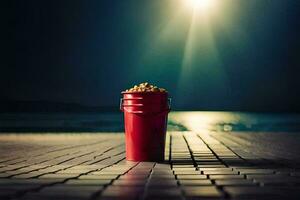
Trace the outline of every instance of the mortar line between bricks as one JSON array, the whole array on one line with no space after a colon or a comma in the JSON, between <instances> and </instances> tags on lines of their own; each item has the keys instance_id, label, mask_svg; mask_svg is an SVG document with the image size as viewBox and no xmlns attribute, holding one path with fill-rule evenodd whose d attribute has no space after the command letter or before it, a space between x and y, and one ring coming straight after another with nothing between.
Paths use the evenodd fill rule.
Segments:
<instances>
[{"instance_id":1,"label":"mortar line between bricks","mask_svg":"<svg viewBox=\"0 0 300 200\"><path fill-rule=\"evenodd\" d=\"M120 155L126 151L121 151L123 152L120 152L116 154L114 154L111 156L104 157L103 159L93 162L89 163L90 165L98 163L103 161L104 160L109 158L113 156ZM105 156L105 154L112 150L116 149L114 148L110 150L105 153L100 154L102 155L97 156L97 157L101 156ZM96 158L95 156L94 158ZM88 160L87 162L89 162Z\"/></svg>"},{"instance_id":2,"label":"mortar line between bricks","mask_svg":"<svg viewBox=\"0 0 300 200\"><path fill-rule=\"evenodd\" d=\"M17 174L15 174L14 175L7 177L10 178L17 175L27 174L33 172L37 171L51 167L61 164L63 163L57 163L59 164L54 164L47 166L43 167L33 170L23 173ZM53 174L62 170L67 170L65 169L71 168L77 165L79 164L77 164L73 164L75 165L72 165L68 167L66 167L62 169L57 170L52 172L47 172L36 176L30 177L33 178L37 178L44 175L49 174ZM70 160L82 157L83 156L84 156L86 155L82 155L82 156L74 157L71 159ZM84 164L85 162L89 162L87 161L85 161L81 163L80 164ZM94 152L89 153L91 154ZM88 155L90 154L85 154ZM69 161L68 159L67 161Z\"/></svg>"},{"instance_id":3,"label":"mortar line between bricks","mask_svg":"<svg viewBox=\"0 0 300 200\"><path fill-rule=\"evenodd\" d=\"M94 145L98 145L103 143L109 140L103 140L101 141L100 141L92 143L85 144L81 145L77 145L65 148L63 148L55 150L50 151L46 151L43 153L36 155L34 155L34 157L41 156L45 155L45 154L57 152L61 151L68 150L75 148L81 148L87 146L89 147ZM29 157L28 161L30 159Z\"/></svg>"},{"instance_id":4,"label":"mortar line between bricks","mask_svg":"<svg viewBox=\"0 0 300 200\"><path fill-rule=\"evenodd\" d=\"M71 168L75 166L81 165L89 161L84 161L84 162L77 164L75 164L69 167L67 167L63 169L58 170L54 172L52 173L54 173L64 170ZM78 175L77 178L82 175L86 175L86 174L98 171L101 171L103 169L107 167L107 166L104 167L99 169L88 171L90 172L83 173ZM113 164L111 165L113 165L123 160L125 158L123 158L121 159L115 163ZM111 157L107 157L105 159L109 158ZM51 174L50 172L49 174ZM71 179L73 179L72 177Z\"/></svg>"},{"instance_id":5,"label":"mortar line between bricks","mask_svg":"<svg viewBox=\"0 0 300 200\"><path fill-rule=\"evenodd\" d=\"M47 187L52 186L57 184L61 184L67 181L68 180L63 180L60 182L51 183L47 184L43 184L37 187L38 188L31 189L17 193L15 196L16 197L11 197L11 199L20 198L30 192L37 192L44 188L45 187Z\"/></svg>"},{"instance_id":6,"label":"mortar line between bricks","mask_svg":"<svg viewBox=\"0 0 300 200\"><path fill-rule=\"evenodd\" d=\"M171 169L173 173L174 177L177 182L178 187L179 187L182 199L182 200L186 200L185 194L183 189L181 185L179 184L179 180L177 176L177 175L174 174L173 165L171 165ZM170 139L170 144L173 144L173 135ZM170 155L172 151L172 147L174 146L170 145Z\"/></svg>"},{"instance_id":7,"label":"mortar line between bricks","mask_svg":"<svg viewBox=\"0 0 300 200\"><path fill-rule=\"evenodd\" d=\"M59 151L34 158L37 153L32 146L45 146L39 152L44 154L45 150L53 150L64 142L66 148L71 144L78 144L76 140L71 139L67 141L58 140L50 141L44 140L42 145L41 140L33 141L27 139L18 141L9 141L8 145L20 147L19 150L10 147L1 151L4 155L21 156L25 157L7 163L20 161L29 158L30 152L34 152L29 161L14 165L9 165L0 169L8 173L1 173L2 190L0 196L11 200L32 199L67 199L82 198L91 200L106 199L128 199L132 200L165 199L178 199L182 200L199 199L219 199L228 200L232 198L251 198L255 199L281 197L285 199L298 197L300 191L296 189L300 182L296 180L299 175L298 170L292 171L292 168L297 168L297 160L292 160L287 153L287 160L294 163L289 166L284 159L280 159L276 157L269 157L265 151L258 155L252 154L252 147L235 144L227 133L209 132L207 135L197 131L195 135L181 132L175 132L169 136L170 142L165 148L170 150L165 160L169 159L172 171L166 166L160 164L128 163L124 161L123 147L110 148L120 141L121 137L102 137L98 139L116 138L120 140L113 140L89 147L87 146ZM209 175L196 177L192 161L192 156L202 172ZM89 138L79 137L79 143L92 142ZM17 173L29 173L11 178L4 177ZM56 164L72 157L76 158L61 164ZM55 173L37 178L30 177L50 173ZM263 168L274 172L263 172L258 169ZM95 152L87 155L77 156L94 150ZM197 181L204 178L213 182L203 181ZM89 166L90 162L97 162L95 165ZM175 174L187 174L180 177ZM67 152L67 156L59 157ZM287 139L285 135L281 142ZM262 148L268 148L268 143ZM249 179L246 181L241 180L243 174L243 179ZM51 149L48 149L49 145L53 145ZM43 164L32 165L38 162ZM173 193L169 188L175 189ZM288 149L295 146L287 146ZM246 171L249 165L250 171ZM193 173L187 173L192 169ZM278 165L272 166L273 162ZM280 175L275 177L274 173ZM258 152L259 148L253 151ZM171 183L169 187L168 179ZM128 189L129 185L133 189ZM76 155L72 155L77 151Z\"/></svg>"},{"instance_id":8,"label":"mortar line between bricks","mask_svg":"<svg viewBox=\"0 0 300 200\"><path fill-rule=\"evenodd\" d=\"M144 187L143 195L138 198L138 199L143 200L145 200L147 195L149 183L153 172L153 170L156 165L156 163L154 163L153 167L151 169L147 180Z\"/></svg>"},{"instance_id":9,"label":"mortar line between bricks","mask_svg":"<svg viewBox=\"0 0 300 200\"><path fill-rule=\"evenodd\" d=\"M254 163L249 162L238 154L230 147L223 142L218 140L218 141L226 147L232 152L246 163L250 165L248 166L256 166L252 164ZM272 163L274 165L278 165L278 163L274 162L274 161L262 158L262 160L264 160L270 163L270 164ZM209 135L215 139L217 139L215 136L211 135ZM246 175L243 175L244 177L246 180ZM242 175L239 171L238 173L240 175ZM275 175L275 172L274 173Z\"/></svg>"},{"instance_id":10,"label":"mortar line between bricks","mask_svg":"<svg viewBox=\"0 0 300 200\"><path fill-rule=\"evenodd\" d=\"M250 166L254 166L256 165L252 165L254 164L248 161L242 157L237 153L230 147L223 142L218 140L221 144L222 144L232 152L246 163L250 165ZM275 162L274 161L262 158L262 160L264 160L275 165L279 164ZM211 135L210 136L212 137L216 139L217 139L215 136ZM229 139L228 137L225 138ZM240 174L240 172L237 173ZM233 137L232 135L231 137ZM245 177L246 179L246 176Z\"/></svg>"},{"instance_id":11,"label":"mortar line between bricks","mask_svg":"<svg viewBox=\"0 0 300 200\"><path fill-rule=\"evenodd\" d=\"M12 177L18 175L26 174L37 171L51 167L55 166L58 164L54 164L50 165L36 169L22 173L11 175L13 176L9 176ZM54 171L52 172L43 174L41 175L49 174L57 172L58 171ZM63 168L66 169L68 168ZM77 156L76 158L78 158ZM37 175L36 177L38 177ZM33 176L32 178L34 178Z\"/></svg>"},{"instance_id":12,"label":"mortar line between bricks","mask_svg":"<svg viewBox=\"0 0 300 200\"><path fill-rule=\"evenodd\" d=\"M11 161L22 158L21 156L13 158L6 160L4 160L0 161L0 164L4 164L3 163ZM1 169L3 167L2 165Z\"/></svg>"},{"instance_id":13,"label":"mortar line between bricks","mask_svg":"<svg viewBox=\"0 0 300 200\"><path fill-rule=\"evenodd\" d=\"M126 153L126 151L122 151L122 152L117 153L112 156L116 156Z\"/></svg>"},{"instance_id":14,"label":"mortar line between bricks","mask_svg":"<svg viewBox=\"0 0 300 200\"><path fill-rule=\"evenodd\" d=\"M119 179L121 176L126 174L131 170L137 166L137 165L141 163L139 162L138 162L133 166L131 167L125 172L114 179L112 179L110 184L104 185L103 190L101 190L93 195L91 196L90 200L92 200L96 198L101 197L102 193L110 186L111 186L114 181ZM120 162L126 158L124 158L115 163L116 164ZM110 165L112 166L115 164Z\"/></svg>"},{"instance_id":15,"label":"mortar line between bricks","mask_svg":"<svg viewBox=\"0 0 300 200\"><path fill-rule=\"evenodd\" d=\"M61 157L66 156L70 154L71 154L70 152L66 152L68 153L65 153L62 155L46 160L43 161L39 163L35 163L31 165L38 164L45 162ZM30 158L14 163L9 164L11 165L18 164L24 162L29 161L31 157L34 157L32 156L28 157ZM43 152L45 153L41 153L40 155L33 156L35 157L48 155L47 154L47 152ZM74 152L77 153L81 152L80 151L76 151L78 152ZM73 154L75 153L73 152L71 153ZM52 153L54 152L49 152ZM101 144L100 142L99 144ZM95 145L94 143L93 145ZM11 169L10 171L12 171Z\"/></svg>"},{"instance_id":16,"label":"mortar line between bricks","mask_svg":"<svg viewBox=\"0 0 300 200\"><path fill-rule=\"evenodd\" d=\"M220 143L221 143L229 149L236 155L240 158L244 160L247 164L254 166L255 166L254 164L248 161L240 156L230 147L223 142L221 140ZM266 159L264 158L260 158L260 159L268 162L269 163L274 165L283 164L283 163L286 164L286 162L278 163L277 163L273 160ZM232 134L228 135L231 137L229 138L226 134L222 134L222 136L228 139L234 138L238 136L233 136ZM250 152L253 156L257 156L251 152ZM290 168L291 167L287 165L284 167L286 167ZM215 138L215 136L212 135L210 136Z\"/></svg>"},{"instance_id":17,"label":"mortar line between bricks","mask_svg":"<svg viewBox=\"0 0 300 200\"><path fill-rule=\"evenodd\" d=\"M69 155L71 153L66 153L68 154L59 155L61 156L54 157L50 159L46 160L40 162L32 163L28 165L13 169L14 170L9 170L3 172L10 172L18 170L24 168L29 167L34 165L38 165L43 163L49 161L59 158L61 158L61 157ZM75 151L75 154L80 152L81 151L77 151L76 153ZM25 173L31 172L29 171ZM20 174L16 174L14 175L18 175ZM21 174L23 174L22 172Z\"/></svg>"},{"instance_id":18,"label":"mortar line between bricks","mask_svg":"<svg viewBox=\"0 0 300 200\"><path fill-rule=\"evenodd\" d=\"M31 151L30 153L25 153L25 156L29 155L32 157L42 155L42 154L40 153L42 149L46 154L48 150L46 149L49 149L54 148L50 146L46 147L42 146L44 147L40 147L32 150ZM9 156L5 159L7 160L2 160L1 159L0 164L3 162L11 161L17 159L23 158L24 156L16 156L12 158L9 158ZM59 146L63 146L65 145L61 145Z\"/></svg>"},{"instance_id":19,"label":"mortar line between bricks","mask_svg":"<svg viewBox=\"0 0 300 200\"><path fill-rule=\"evenodd\" d=\"M235 137L231 135L229 138L227 134L222 134L221 137L225 138L225 139L233 141L237 144L238 144L241 149L242 145L240 145L240 142L236 141ZM228 148L239 157L240 157L238 154L237 154L223 142L214 136L215 135L210 134L210 136L217 140L222 144ZM247 152L250 153L255 156L256 155L252 153L254 152ZM241 158L246 161L246 160L241 157ZM244 145L246 145L245 143Z\"/></svg>"},{"instance_id":20,"label":"mortar line between bricks","mask_svg":"<svg viewBox=\"0 0 300 200\"><path fill-rule=\"evenodd\" d=\"M42 169L46 169L46 168L55 166L58 164L52 164L54 165L50 165L43 167L41 167L37 169L30 170L25 172L21 172L17 174L14 174L10 176L6 177L7 178L12 178L12 177L24 174L27 174L33 172L38 171ZM12 170L5 171L5 172L9 172L18 170L22 168L25 168L23 167L20 168ZM27 165L29 166L25 166L25 167L29 167L33 165ZM37 176L33 176L35 177L31 177L34 178L39 177ZM34 165L39 164L41 163L35 163L37 164L32 164ZM47 160L50 161L52 160ZM55 172L50 172L53 173ZM45 174L41 174L44 175L45 175ZM76 156L75 158L77 158ZM49 173L45 173L47 174Z\"/></svg>"},{"instance_id":21,"label":"mortar line between bricks","mask_svg":"<svg viewBox=\"0 0 300 200\"><path fill-rule=\"evenodd\" d=\"M222 163L227 167L228 167L228 165L222 161L219 157L213 150L203 139L199 134L196 134L203 142L210 150L217 158ZM230 196L227 192L223 190L223 187L219 186L214 183L213 183L215 186L216 187L224 194L224 198L227 199L231 198L230 197ZM210 177L211 176L208 176L209 180L211 180Z\"/></svg>"},{"instance_id":22,"label":"mortar line between bricks","mask_svg":"<svg viewBox=\"0 0 300 200\"><path fill-rule=\"evenodd\" d=\"M76 179L83 175L88 175L86 174L92 173L98 171L100 171L106 168L114 165L122 161L123 160L125 159L123 158L119 160L114 163L111 164L106 166L99 169L92 170L88 172L82 173L75 177L69 178L67 178L60 182L48 184L41 185L41 186L35 189L24 191L21 196L17 196L17 198L19 198L25 195L26 193L31 192L37 192L41 190L46 187L58 184L62 184L68 181L69 180ZM72 166L59 170L58 170L54 172L53 173L70 168L78 165L82 164L84 163L79 163L81 164L76 164ZM47 174L52 174L50 173L46 173L41 175L40 176Z\"/></svg>"},{"instance_id":23,"label":"mortar line between bricks","mask_svg":"<svg viewBox=\"0 0 300 200\"><path fill-rule=\"evenodd\" d=\"M90 163L90 165L92 165L103 161L107 159L112 158L112 156L108 156L106 157L105 157L102 159L98 161ZM117 155L112 155L115 156Z\"/></svg>"},{"instance_id":24,"label":"mortar line between bricks","mask_svg":"<svg viewBox=\"0 0 300 200\"><path fill-rule=\"evenodd\" d=\"M14 176L23 174L27 174L31 172L37 171L42 169L46 169L46 168L55 166L59 164L61 164L63 163L58 163L58 164L54 164L47 166L39 168L34 170L28 171L24 173L15 174L8 177L9 178ZM77 156L72 158L72 159L68 160L65 161L70 161L70 160L82 157L83 156L86 156L84 155L82 155L81 156ZM58 171L54 171L50 173L41 174L40 176L44 175L47 174L55 173L59 171L61 170L57 170ZM83 164L87 162L91 161L93 160L91 160L87 160L89 161L85 161L80 164ZM69 168L70 167L65 167L67 168L61 169L62 170L64 170ZM101 160L102 161L106 159L110 157L107 157ZM96 151L93 151L90 153L91 154L95 152ZM32 165L39 164L40 164L40 163L36 163ZM69 153L65 155L64 156L71 154ZM100 154L103 155L103 153ZM87 155L90 155L88 154L86 154ZM38 177L39 177L39 176L35 176ZM108 152L107 150L106 152ZM50 159L49 161L51 161ZM29 166L31 166L30 164ZM71 167L73 167L72 165Z\"/></svg>"},{"instance_id":25,"label":"mortar line between bricks","mask_svg":"<svg viewBox=\"0 0 300 200\"><path fill-rule=\"evenodd\" d=\"M219 161L227 167L230 167L225 163L224 163L222 159L220 159L218 155L217 156L217 152L216 154L213 150L206 142L199 134L196 134L198 138L200 138L207 147L209 150L210 148L210 150Z\"/></svg>"},{"instance_id":26,"label":"mortar line between bricks","mask_svg":"<svg viewBox=\"0 0 300 200\"><path fill-rule=\"evenodd\" d=\"M231 135L233 134L223 134L222 132L222 136L223 138L231 140L238 144L240 144L240 140L246 141L244 140L246 139L237 136ZM247 153L251 153L251 155L255 156L260 157L259 154L261 153L258 153L262 151L265 149L260 146L257 146L256 144L255 148L251 149L253 150ZM245 142L244 146L251 146L251 144L246 144ZM269 161L269 160L261 158L260 159L264 160ZM269 155L271 156L274 154ZM260 148L259 149L259 150L256 149ZM253 144L255 144L254 142ZM268 151L267 153L269 153ZM251 162L250 164L252 164ZM256 151L253 151L254 150Z\"/></svg>"},{"instance_id":27,"label":"mortar line between bricks","mask_svg":"<svg viewBox=\"0 0 300 200\"><path fill-rule=\"evenodd\" d=\"M233 153L245 162L248 162L246 160L239 155L228 146L224 143L216 138L212 135L211 134L209 135L218 141L227 148Z\"/></svg>"},{"instance_id":28,"label":"mortar line between bricks","mask_svg":"<svg viewBox=\"0 0 300 200\"><path fill-rule=\"evenodd\" d=\"M87 153L86 155L76 156L78 157L73 157L71 160L73 160L77 158L81 158L80 157L88 155ZM107 152L112 151L110 150L108 151L107 150L104 154L103 152L99 154L102 156L104 156ZM83 164L87 162L91 161L94 159L86 161L85 161L82 163L80 164ZM108 156L109 157L105 157L105 158L100 161L102 161L112 156ZM67 161L63 161L63 163L69 161L71 161L69 160L65 160ZM90 154L94 153L95 152L97 151L92 151ZM54 164L56 165L63 164L61 163L57 163L59 164ZM93 164L95 163L92 163L89 165ZM112 155L113 156L116 156L114 155L116 154Z\"/></svg>"},{"instance_id":29,"label":"mortar line between bricks","mask_svg":"<svg viewBox=\"0 0 300 200\"><path fill-rule=\"evenodd\" d=\"M105 154L110 151L122 146L124 146L124 145L123 141L122 143L120 143L117 145L113 147L111 147L103 152L99 155L98 155L93 158L96 158Z\"/></svg>"},{"instance_id":30,"label":"mortar line between bricks","mask_svg":"<svg viewBox=\"0 0 300 200\"><path fill-rule=\"evenodd\" d=\"M26 153L32 156L30 157L42 155L41 153L35 155L34 152L40 152L41 149L45 149L45 147L42 147L32 150L32 152L28 153ZM6 162L22 158L23 157L27 155L25 154L24 156L16 156L12 158L4 158L7 160L1 160L0 163L1 164L4 162ZM50 148L52 147L48 147L46 148ZM47 153L47 152L48 151L44 152ZM61 146L63 146L62 144Z\"/></svg>"},{"instance_id":31,"label":"mortar line between bricks","mask_svg":"<svg viewBox=\"0 0 300 200\"><path fill-rule=\"evenodd\" d=\"M116 156L114 155L106 157L105 158L100 161L102 161L112 157L112 156ZM88 160L81 163L78 165L83 164L87 162L94 160L92 159L90 160ZM109 151L106 151L106 153L104 153L102 151L101 155L104 156L107 152L111 151L110 149ZM94 164L97 162L93 163L88 164L90 165ZM71 167L68 167L63 170L70 168ZM74 159L78 158L80 157L76 157ZM79 164L74 164L77 165ZM57 165L56 163L55 165Z\"/></svg>"},{"instance_id":32,"label":"mortar line between bricks","mask_svg":"<svg viewBox=\"0 0 300 200\"><path fill-rule=\"evenodd\" d=\"M46 151L42 153L40 153L36 155L32 156L32 155L27 159L23 160L19 162L13 163L11 164L17 164L22 162L25 161L29 160L31 157L35 157L43 155L49 153L53 153L53 152L65 150L74 148L78 147L87 146L98 144L100 144L104 142L108 141L108 139L100 141L90 144L76 145L74 147L74 145L70 147L63 148L49 151ZM21 156L19 157L8 160L2 162L1 160L0 165L1 163L11 161L22 158ZM28 153L29 155L32 153ZM35 151L37 151L36 149Z\"/></svg>"},{"instance_id":33,"label":"mortar line between bricks","mask_svg":"<svg viewBox=\"0 0 300 200\"><path fill-rule=\"evenodd\" d=\"M170 165L172 171L173 166L172 165L171 159L172 159L171 155L172 153L171 149L172 143L172 135L170 132L169 139L169 148L168 146L169 154L169 160L168 162Z\"/></svg>"},{"instance_id":34,"label":"mortar line between bricks","mask_svg":"<svg viewBox=\"0 0 300 200\"><path fill-rule=\"evenodd\" d=\"M71 153L67 153L53 158L51 158L47 160L45 160L41 162L40 163L49 161L57 158L69 155ZM25 162L25 164L27 160L28 161L31 159L27 159L25 160L19 161L21 162L12 163L9 165L13 165ZM79 152L81 151L77 151L73 153L72 154L80 153ZM48 155L46 153L43 155ZM33 163L36 164L40 164L38 163Z\"/></svg>"},{"instance_id":35,"label":"mortar line between bricks","mask_svg":"<svg viewBox=\"0 0 300 200\"><path fill-rule=\"evenodd\" d=\"M220 132L223 138L232 140L235 143L241 146L248 146L252 144L244 138L243 138L230 134L230 132L226 132L226 134L224 134L221 132Z\"/></svg>"},{"instance_id":36,"label":"mortar line between bricks","mask_svg":"<svg viewBox=\"0 0 300 200\"><path fill-rule=\"evenodd\" d=\"M45 169L51 167L58 165L56 164L52 164L54 165L50 165L36 169L31 170L24 172L23 172L16 174L11 175L6 177L7 178L13 178L15 176L26 174L37 171ZM31 178L36 178L39 176L34 176ZM50 174L50 173L49 173L46 173L44 174L41 175ZM27 166L27 167L31 167L29 166L31 165ZM54 172L50 172L52 173L56 173Z\"/></svg>"},{"instance_id":37,"label":"mortar line between bricks","mask_svg":"<svg viewBox=\"0 0 300 200\"><path fill-rule=\"evenodd\" d=\"M84 146L88 146L98 144L100 144L104 142L109 141L109 139L104 139L106 140L102 140L97 142L86 144L81 145L77 145L65 148L60 149L47 152L48 153L50 153L58 151L65 150L69 149L76 148Z\"/></svg>"},{"instance_id":38,"label":"mortar line between bricks","mask_svg":"<svg viewBox=\"0 0 300 200\"><path fill-rule=\"evenodd\" d=\"M15 162L16 163L12 163L6 164L7 166L12 165L13 165L24 162L25 161L27 161L27 159L23 159L23 160ZM13 160L5 161L8 162L13 161L17 159L11 159ZM16 158L18 159L20 158ZM0 164L1 164L1 163L0 162Z\"/></svg>"},{"instance_id":39,"label":"mortar line between bricks","mask_svg":"<svg viewBox=\"0 0 300 200\"><path fill-rule=\"evenodd\" d=\"M183 135L183 139L184 139L187 145L189 152L191 156L194 167L197 169L197 164L194 158L194 156L189 144L187 140L185 135Z\"/></svg>"},{"instance_id":40,"label":"mortar line between bricks","mask_svg":"<svg viewBox=\"0 0 300 200\"><path fill-rule=\"evenodd\" d=\"M83 164L92 160L88 160L86 161L85 161L81 163L72 165L69 167L63 168L65 169L60 169L56 171L50 173L46 173L46 174L50 174L55 173L60 171L65 170L69 168L71 168L75 166ZM63 163L71 160L82 157L82 156L89 155L89 154L86 154L81 156L75 157L74 157L71 159L64 161L61 163L55 164L53 166L62 164ZM112 156L108 156L101 160L102 161L112 157ZM95 163L90 163L92 164L88 164L91 165ZM95 152L94 150L91 154L90 152L91 155L94 151ZM114 156L116 155L112 155ZM45 175L44 173L43 175ZM40 176L42 176L41 174ZM38 175L37 177L39 177Z\"/></svg>"}]
</instances>

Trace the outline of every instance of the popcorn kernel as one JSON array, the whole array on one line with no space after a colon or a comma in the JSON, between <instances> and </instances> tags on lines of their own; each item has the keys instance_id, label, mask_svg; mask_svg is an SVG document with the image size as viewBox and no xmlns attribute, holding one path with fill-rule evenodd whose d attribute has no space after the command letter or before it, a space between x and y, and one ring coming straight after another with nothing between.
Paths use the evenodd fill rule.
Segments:
<instances>
[{"instance_id":1,"label":"popcorn kernel","mask_svg":"<svg viewBox=\"0 0 300 200\"><path fill-rule=\"evenodd\" d=\"M126 89L125 92L166 92L168 91L163 88L160 88L151 84L147 82L143 82L145 83L140 83L139 85L135 85L131 88L130 89Z\"/></svg>"}]
</instances>

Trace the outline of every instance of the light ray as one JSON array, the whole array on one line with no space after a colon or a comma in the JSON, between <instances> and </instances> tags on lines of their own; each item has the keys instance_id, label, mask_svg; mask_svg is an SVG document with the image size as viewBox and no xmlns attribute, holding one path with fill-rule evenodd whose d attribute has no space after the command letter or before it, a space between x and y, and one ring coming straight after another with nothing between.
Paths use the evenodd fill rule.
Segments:
<instances>
[{"instance_id":1,"label":"light ray","mask_svg":"<svg viewBox=\"0 0 300 200\"><path fill-rule=\"evenodd\" d=\"M190 81L188 80L195 78L208 80L208 82L202 84L203 86L198 87L200 91L206 88L215 88L221 91L226 84L226 74L223 69L222 62L215 41L211 23L220 11L220 2L216 0L175 0L171 2L178 5L166 8L166 14L163 14L163 19L157 23L152 32L145 38L144 49L144 56L140 57L139 64L140 67L137 71L138 74L154 74L159 75L171 70L168 66L168 59L172 58L171 54L176 54L179 62L182 59L180 69L177 68L178 76L177 83L172 83L177 85L177 94L173 94L176 99L184 99L175 97L178 95L187 95L187 99L192 99L190 95L186 90L188 83L195 82L194 80ZM178 52L182 52L182 58L178 56ZM185 102L176 102L180 105ZM227 89L225 87L223 91Z\"/></svg>"},{"instance_id":2,"label":"light ray","mask_svg":"<svg viewBox=\"0 0 300 200\"><path fill-rule=\"evenodd\" d=\"M187 5L196 11L198 10L205 11L213 7L215 2L215 0L185 0Z\"/></svg>"},{"instance_id":3,"label":"light ray","mask_svg":"<svg viewBox=\"0 0 300 200\"><path fill-rule=\"evenodd\" d=\"M194 93L187 90L188 86L187 82L199 83L198 88L205 88L209 87L218 89L222 89L225 85L226 79L226 75L222 67L222 61L219 55L215 42L211 28L210 13L204 12L203 8L211 8L213 0L207 1L193 2L198 4L192 4L197 7L193 9L191 23L189 30L188 36L185 47L180 76L177 91L177 95L178 97L183 95L187 97L186 99L192 99ZM184 107L186 102L182 101L183 102L177 102L180 106ZM195 78L207 80L203 83L202 80L190 80ZM226 92L226 87L222 91ZM206 5L209 1L210 5ZM198 3L204 3L200 5ZM210 75L210 78L206 77ZM176 99L182 99L181 97Z\"/></svg>"}]
</instances>

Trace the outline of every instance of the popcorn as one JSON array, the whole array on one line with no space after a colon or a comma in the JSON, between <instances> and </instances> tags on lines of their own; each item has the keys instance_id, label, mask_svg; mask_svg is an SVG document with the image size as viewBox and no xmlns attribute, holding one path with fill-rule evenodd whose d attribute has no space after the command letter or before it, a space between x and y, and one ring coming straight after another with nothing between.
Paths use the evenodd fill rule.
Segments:
<instances>
[{"instance_id":1,"label":"popcorn","mask_svg":"<svg viewBox=\"0 0 300 200\"><path fill-rule=\"evenodd\" d=\"M138 85L133 85L135 86L129 89L125 90L125 92L166 92L168 91L163 88L160 88L156 86L152 85L147 82L143 82L145 83L141 83Z\"/></svg>"}]
</instances>

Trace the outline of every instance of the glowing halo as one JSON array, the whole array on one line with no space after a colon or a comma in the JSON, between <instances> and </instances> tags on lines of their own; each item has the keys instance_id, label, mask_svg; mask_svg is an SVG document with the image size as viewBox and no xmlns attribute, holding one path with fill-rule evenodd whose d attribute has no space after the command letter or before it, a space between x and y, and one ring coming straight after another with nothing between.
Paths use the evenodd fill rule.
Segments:
<instances>
[{"instance_id":1,"label":"glowing halo","mask_svg":"<svg viewBox=\"0 0 300 200\"><path fill-rule=\"evenodd\" d=\"M216 0L186 0L186 4L190 7L195 10L200 10L204 11L209 9L214 5L215 1Z\"/></svg>"}]
</instances>

